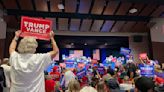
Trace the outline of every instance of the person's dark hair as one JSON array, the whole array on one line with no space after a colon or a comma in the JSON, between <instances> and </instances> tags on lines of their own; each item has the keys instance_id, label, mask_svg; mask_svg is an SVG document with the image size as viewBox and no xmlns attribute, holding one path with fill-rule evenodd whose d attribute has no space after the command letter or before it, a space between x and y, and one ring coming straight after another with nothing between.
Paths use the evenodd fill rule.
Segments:
<instances>
[{"instance_id":1,"label":"person's dark hair","mask_svg":"<svg viewBox=\"0 0 164 92\"><path fill-rule=\"evenodd\" d=\"M107 69L107 73L108 73L112 76L115 74L113 69L109 67L109 69Z\"/></svg>"},{"instance_id":2,"label":"person's dark hair","mask_svg":"<svg viewBox=\"0 0 164 92\"><path fill-rule=\"evenodd\" d=\"M135 85L137 89L141 92L147 92L152 89L153 91L155 86L153 80L147 77L143 77L145 76L141 77L135 80Z\"/></svg>"},{"instance_id":3,"label":"person's dark hair","mask_svg":"<svg viewBox=\"0 0 164 92\"><path fill-rule=\"evenodd\" d=\"M111 92L120 92L120 89L119 84L116 79L112 78L106 81L105 82L106 85Z\"/></svg>"}]
</instances>

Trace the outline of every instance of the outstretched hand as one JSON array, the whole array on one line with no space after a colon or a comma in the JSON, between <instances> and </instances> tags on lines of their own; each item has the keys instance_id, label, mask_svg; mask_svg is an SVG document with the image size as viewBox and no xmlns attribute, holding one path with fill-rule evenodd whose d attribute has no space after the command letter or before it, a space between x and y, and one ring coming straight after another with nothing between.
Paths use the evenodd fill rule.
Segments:
<instances>
[{"instance_id":1,"label":"outstretched hand","mask_svg":"<svg viewBox=\"0 0 164 92\"><path fill-rule=\"evenodd\" d=\"M15 32L15 36L18 37L20 36L21 32L20 30L19 30Z\"/></svg>"}]
</instances>

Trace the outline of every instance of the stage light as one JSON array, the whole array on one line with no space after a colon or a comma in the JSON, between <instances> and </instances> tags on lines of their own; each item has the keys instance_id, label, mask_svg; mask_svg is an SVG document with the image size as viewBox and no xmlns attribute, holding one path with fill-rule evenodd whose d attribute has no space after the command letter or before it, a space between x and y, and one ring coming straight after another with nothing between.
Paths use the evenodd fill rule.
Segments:
<instances>
[{"instance_id":1,"label":"stage light","mask_svg":"<svg viewBox=\"0 0 164 92\"><path fill-rule=\"evenodd\" d=\"M61 2L60 4L59 2L58 7L60 10L64 9L64 6Z\"/></svg>"},{"instance_id":2,"label":"stage light","mask_svg":"<svg viewBox=\"0 0 164 92\"><path fill-rule=\"evenodd\" d=\"M84 43L84 45L87 45L87 43Z\"/></svg>"},{"instance_id":3,"label":"stage light","mask_svg":"<svg viewBox=\"0 0 164 92\"><path fill-rule=\"evenodd\" d=\"M108 43L103 44L106 45L108 45Z\"/></svg>"},{"instance_id":4,"label":"stage light","mask_svg":"<svg viewBox=\"0 0 164 92\"><path fill-rule=\"evenodd\" d=\"M138 10L135 8L133 8L129 10L129 14L130 12L132 14L137 12Z\"/></svg>"},{"instance_id":5,"label":"stage light","mask_svg":"<svg viewBox=\"0 0 164 92\"><path fill-rule=\"evenodd\" d=\"M71 43L71 45L74 45L74 43Z\"/></svg>"}]
</instances>

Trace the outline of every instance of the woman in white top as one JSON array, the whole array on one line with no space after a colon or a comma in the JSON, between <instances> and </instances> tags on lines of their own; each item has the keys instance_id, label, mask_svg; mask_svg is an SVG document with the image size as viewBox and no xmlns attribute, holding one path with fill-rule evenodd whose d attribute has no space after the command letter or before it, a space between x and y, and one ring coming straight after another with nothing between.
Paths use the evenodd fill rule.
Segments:
<instances>
[{"instance_id":1,"label":"woman in white top","mask_svg":"<svg viewBox=\"0 0 164 92\"><path fill-rule=\"evenodd\" d=\"M19 36L21 33L20 31L16 31L15 34L15 36L12 41L9 48L10 58L11 72L10 74L11 78L11 85L10 92L45 92L44 74L44 69L52 62L52 58L58 53L58 48L54 39L54 35L53 31L51 31L50 36L51 41L53 50L47 53L37 53L35 54L36 49L38 46L38 44L35 38L31 37L24 37L20 42L18 45L18 51L19 52L15 51L17 44L17 43Z\"/></svg>"}]
</instances>

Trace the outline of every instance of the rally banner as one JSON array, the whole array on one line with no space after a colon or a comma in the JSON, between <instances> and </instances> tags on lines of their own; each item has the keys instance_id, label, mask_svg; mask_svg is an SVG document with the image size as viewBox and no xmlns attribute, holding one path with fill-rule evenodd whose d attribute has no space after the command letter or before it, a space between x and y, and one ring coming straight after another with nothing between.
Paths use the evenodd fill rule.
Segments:
<instances>
[{"instance_id":1,"label":"rally banner","mask_svg":"<svg viewBox=\"0 0 164 92\"><path fill-rule=\"evenodd\" d=\"M127 55L131 53L131 49L122 47L120 49L120 54Z\"/></svg>"},{"instance_id":2,"label":"rally banner","mask_svg":"<svg viewBox=\"0 0 164 92\"><path fill-rule=\"evenodd\" d=\"M75 68L75 66L74 62L65 62L66 66L66 68Z\"/></svg>"},{"instance_id":3,"label":"rally banner","mask_svg":"<svg viewBox=\"0 0 164 92\"><path fill-rule=\"evenodd\" d=\"M86 70L84 69L80 70L82 71L77 72L76 77L77 75L78 79L80 79L84 77L85 75L86 77Z\"/></svg>"},{"instance_id":4,"label":"rally banner","mask_svg":"<svg viewBox=\"0 0 164 92\"><path fill-rule=\"evenodd\" d=\"M104 75L105 73L105 68L103 67L98 67L98 69L97 69L99 73L99 74Z\"/></svg>"},{"instance_id":5,"label":"rally banner","mask_svg":"<svg viewBox=\"0 0 164 92\"><path fill-rule=\"evenodd\" d=\"M104 66L108 68L109 67L114 70L116 65L115 62L112 62L108 63L103 63Z\"/></svg>"},{"instance_id":6,"label":"rally banner","mask_svg":"<svg viewBox=\"0 0 164 92\"><path fill-rule=\"evenodd\" d=\"M21 19L21 35L20 35L21 37L30 36L35 37L37 39L46 40L50 40L50 34L52 26L52 21L50 20L37 18L25 17L23 16Z\"/></svg>"},{"instance_id":7,"label":"rally banner","mask_svg":"<svg viewBox=\"0 0 164 92\"><path fill-rule=\"evenodd\" d=\"M154 75L154 66L146 65L140 65L139 68L140 68L141 74L142 76L153 77Z\"/></svg>"}]
</instances>

